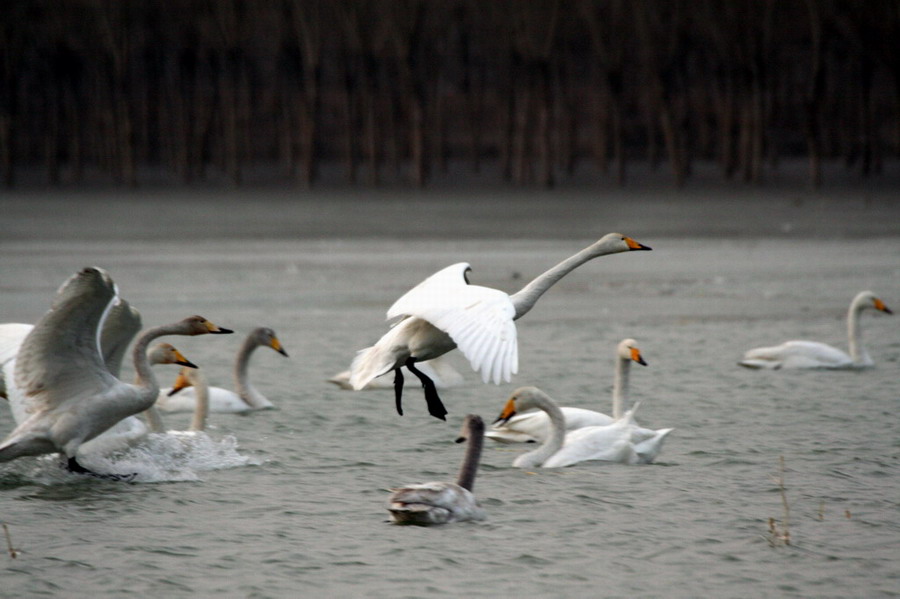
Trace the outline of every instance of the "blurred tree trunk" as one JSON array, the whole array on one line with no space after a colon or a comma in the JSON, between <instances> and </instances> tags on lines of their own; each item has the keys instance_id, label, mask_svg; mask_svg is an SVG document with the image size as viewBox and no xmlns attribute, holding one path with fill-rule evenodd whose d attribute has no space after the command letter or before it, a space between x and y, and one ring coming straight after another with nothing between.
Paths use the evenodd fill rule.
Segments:
<instances>
[{"instance_id":1,"label":"blurred tree trunk","mask_svg":"<svg viewBox=\"0 0 900 599\"><path fill-rule=\"evenodd\" d=\"M816 0L806 0L810 38L810 64L807 75L808 79L804 96L804 129L807 145L810 183L813 188L820 188L822 180L821 128L823 95L825 91L824 47L824 26L820 3Z\"/></svg>"}]
</instances>

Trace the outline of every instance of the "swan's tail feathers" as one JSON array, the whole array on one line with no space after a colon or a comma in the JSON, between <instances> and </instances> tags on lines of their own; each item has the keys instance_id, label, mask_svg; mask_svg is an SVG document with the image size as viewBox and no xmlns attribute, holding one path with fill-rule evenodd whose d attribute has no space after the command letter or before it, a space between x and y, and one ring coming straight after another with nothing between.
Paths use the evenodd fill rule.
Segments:
<instances>
[{"instance_id":1,"label":"swan's tail feathers","mask_svg":"<svg viewBox=\"0 0 900 599\"><path fill-rule=\"evenodd\" d=\"M355 390L361 390L375 378L386 373L395 367L395 358L385 349L377 344L359 351L351 364L349 382L350 386Z\"/></svg>"},{"instance_id":2,"label":"swan's tail feathers","mask_svg":"<svg viewBox=\"0 0 900 599\"><path fill-rule=\"evenodd\" d=\"M661 450L665 439L675 428L658 429L652 436L645 440L634 445L634 450L638 457L640 463L651 464Z\"/></svg>"}]
</instances>

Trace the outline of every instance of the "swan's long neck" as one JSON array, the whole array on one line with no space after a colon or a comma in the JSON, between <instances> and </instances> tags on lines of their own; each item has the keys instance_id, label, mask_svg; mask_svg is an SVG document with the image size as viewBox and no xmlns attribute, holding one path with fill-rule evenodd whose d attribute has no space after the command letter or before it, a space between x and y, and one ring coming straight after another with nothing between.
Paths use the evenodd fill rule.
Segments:
<instances>
[{"instance_id":1,"label":"swan's long neck","mask_svg":"<svg viewBox=\"0 0 900 599\"><path fill-rule=\"evenodd\" d=\"M268 407L272 405L265 397L250 384L248 376L249 363L251 355L259 344L252 337L248 337L245 341L238 353L235 362L233 376L235 391L248 405L254 408L261 408Z\"/></svg>"},{"instance_id":2,"label":"swan's long neck","mask_svg":"<svg viewBox=\"0 0 900 599\"><path fill-rule=\"evenodd\" d=\"M482 451L484 439L484 424L480 422L470 422L469 429L467 435L467 447L463 462L460 468L457 480L457 485L473 492L474 483Z\"/></svg>"},{"instance_id":3,"label":"swan's long neck","mask_svg":"<svg viewBox=\"0 0 900 599\"><path fill-rule=\"evenodd\" d=\"M195 389L196 404L189 431L204 431L209 410L209 386L204 376L200 372L195 372L191 382Z\"/></svg>"},{"instance_id":4,"label":"swan's long neck","mask_svg":"<svg viewBox=\"0 0 900 599\"><path fill-rule=\"evenodd\" d=\"M135 373L135 386L140 391L141 405L135 412L147 410L155 403L159 392L159 385L153 372L147 352L149 344L155 339L162 336L178 333L178 329L173 325L164 325L147 330L138 338L132 351L132 357Z\"/></svg>"},{"instance_id":5,"label":"swan's long neck","mask_svg":"<svg viewBox=\"0 0 900 599\"><path fill-rule=\"evenodd\" d=\"M535 466L540 466L563 446L566 430L565 416L556 404L543 398L538 398L535 402L535 406L547 413L550 421L550 435L540 447L519 457L516 461L517 465L526 467Z\"/></svg>"},{"instance_id":6,"label":"swan's long neck","mask_svg":"<svg viewBox=\"0 0 900 599\"><path fill-rule=\"evenodd\" d=\"M594 258L611 252L604 250L603 246L599 247L595 244L564 260L537 277L519 291L509 297L515 308L515 314L514 319L519 319L532 309L540 297L551 287L563 277L576 268Z\"/></svg>"},{"instance_id":7,"label":"swan's long neck","mask_svg":"<svg viewBox=\"0 0 900 599\"><path fill-rule=\"evenodd\" d=\"M616 361L613 390L612 405L613 416L614 420L618 420L623 416L625 407L628 401L628 396L630 365L630 359L618 357Z\"/></svg>"},{"instance_id":8,"label":"swan's long neck","mask_svg":"<svg viewBox=\"0 0 900 599\"><path fill-rule=\"evenodd\" d=\"M847 319L848 329L849 353L854 364L862 364L870 361L868 355L862 345L860 323L860 315L866 302L856 299L850 306Z\"/></svg>"},{"instance_id":9,"label":"swan's long neck","mask_svg":"<svg viewBox=\"0 0 900 599\"><path fill-rule=\"evenodd\" d=\"M159 411L155 406L152 406L143 413L151 432L156 433L160 433L165 432L165 426Z\"/></svg>"}]
</instances>

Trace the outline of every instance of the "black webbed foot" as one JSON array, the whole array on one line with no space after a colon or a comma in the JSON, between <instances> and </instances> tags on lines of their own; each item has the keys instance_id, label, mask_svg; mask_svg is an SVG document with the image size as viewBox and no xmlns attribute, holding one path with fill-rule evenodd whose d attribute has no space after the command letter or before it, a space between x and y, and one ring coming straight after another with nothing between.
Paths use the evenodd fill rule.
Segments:
<instances>
[{"instance_id":1,"label":"black webbed foot","mask_svg":"<svg viewBox=\"0 0 900 599\"><path fill-rule=\"evenodd\" d=\"M75 474L84 474L105 480L129 482L133 480L137 475L137 473L123 474L107 474L97 473L86 468L77 462L75 456L68 458L65 468L68 471Z\"/></svg>"},{"instance_id":2,"label":"black webbed foot","mask_svg":"<svg viewBox=\"0 0 900 599\"><path fill-rule=\"evenodd\" d=\"M395 403L396 409L399 415L403 416L402 403L402 394L404 382L404 377L400 368L396 368L395 371L394 383L395 397Z\"/></svg>"},{"instance_id":3,"label":"black webbed foot","mask_svg":"<svg viewBox=\"0 0 900 599\"><path fill-rule=\"evenodd\" d=\"M406 363L407 368L416 376L420 379L424 389L424 392L429 414L442 420L446 420L446 414L448 413L439 397L433 381L426 375L417 369L414 365L414 360L410 359Z\"/></svg>"}]
</instances>

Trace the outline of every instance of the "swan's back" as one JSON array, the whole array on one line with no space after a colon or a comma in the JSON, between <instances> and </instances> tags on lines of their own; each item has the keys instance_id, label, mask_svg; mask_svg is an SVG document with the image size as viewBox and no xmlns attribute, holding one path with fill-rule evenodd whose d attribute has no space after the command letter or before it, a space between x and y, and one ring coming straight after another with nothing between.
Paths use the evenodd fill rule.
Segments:
<instances>
[{"instance_id":1,"label":"swan's back","mask_svg":"<svg viewBox=\"0 0 900 599\"><path fill-rule=\"evenodd\" d=\"M539 410L533 410L528 412L517 414L506 422L501 424L495 424L490 431L485 432L486 437L500 443L541 442L550 437L551 427L550 420L546 412ZM612 417L602 413L577 407L560 407L565 419L566 430L570 431L589 426L604 426L615 422Z\"/></svg>"},{"instance_id":2,"label":"swan's back","mask_svg":"<svg viewBox=\"0 0 900 599\"><path fill-rule=\"evenodd\" d=\"M757 348L747 351L739 364L744 367L760 369L766 369L825 368L829 369L848 368L854 366L853 361L848 354L832 346L819 342L799 340L793 340L774 346Z\"/></svg>"},{"instance_id":3,"label":"swan's back","mask_svg":"<svg viewBox=\"0 0 900 599\"><path fill-rule=\"evenodd\" d=\"M429 482L412 485L395 490L390 499L388 508L393 522L399 524L428 525L468 520L484 520L485 514L472 493L456 484L448 482Z\"/></svg>"}]
</instances>

